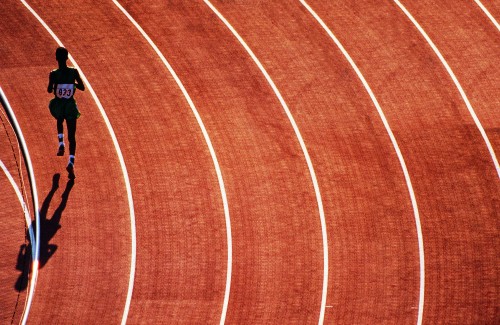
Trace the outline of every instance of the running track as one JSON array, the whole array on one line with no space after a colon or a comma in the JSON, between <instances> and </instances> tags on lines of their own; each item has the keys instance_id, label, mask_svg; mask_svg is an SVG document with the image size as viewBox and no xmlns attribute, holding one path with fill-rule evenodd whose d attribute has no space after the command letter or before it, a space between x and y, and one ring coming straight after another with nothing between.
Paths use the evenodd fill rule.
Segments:
<instances>
[{"instance_id":1,"label":"running track","mask_svg":"<svg viewBox=\"0 0 500 325\"><path fill-rule=\"evenodd\" d=\"M428 42L395 1L212 1L164 1L154 0L113 2L28 0L29 5L69 50L97 96L87 90L76 95L82 115L78 125L77 178L74 185L66 181L65 158L56 157L56 126L46 107L50 96L46 92L48 72L57 66L53 56L57 42L20 0L4 0L1 5L0 83L17 115L32 156L40 200L42 220L41 267L28 323L128 324L333 324L496 324L500 323L499 278L500 170L496 170L494 152L500 153L500 31L475 1L401 1L441 53L463 90L465 98ZM21 245L26 245L23 211L12 187L3 172L0 176L0 245L0 322L17 324L23 311L26 293L15 288L22 268L17 265ZM1 114L0 158L22 189L19 152L5 116ZM481 2L496 20L500 20L500 4L487 0ZM304 3L323 21L322 26Z\"/></svg>"}]
</instances>

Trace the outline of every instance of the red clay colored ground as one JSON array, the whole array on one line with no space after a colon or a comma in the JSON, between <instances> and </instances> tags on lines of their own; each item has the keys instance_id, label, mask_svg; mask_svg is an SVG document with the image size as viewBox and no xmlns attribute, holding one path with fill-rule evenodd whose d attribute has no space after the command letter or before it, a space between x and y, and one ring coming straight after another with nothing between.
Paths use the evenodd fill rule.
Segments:
<instances>
[{"instance_id":1,"label":"red clay colored ground","mask_svg":"<svg viewBox=\"0 0 500 325\"><path fill-rule=\"evenodd\" d=\"M227 324L317 324L323 311L325 324L416 324L418 316L421 270L415 210L418 206L425 252L424 324L492 324L500 320L498 294L500 181L487 147L455 85L434 52L400 9L392 2L354 1L308 1L352 56L380 103L407 165L418 205L413 207L400 160L375 105L351 66L329 36L299 1L279 2L213 1L261 61L290 110L310 155L323 205L321 210L302 148L283 107L261 71L232 33L203 1L120 1L155 43L182 81L204 124L220 166L228 204L232 237L228 243L223 197L211 153L195 115L171 74L145 39L112 2L30 0L30 4L66 46L95 91L112 126L123 155L132 192L137 250L132 256L131 216L123 172L110 132L89 89L75 94L82 115L77 124L76 183L67 182L66 157L57 157L56 125L47 108L51 95L46 92L49 71L56 68L54 40L20 1L8 0L1 4L0 84L17 114L33 159L42 215L41 266L29 323L120 324L125 308L132 258L136 258L135 278L127 323L218 324L224 316ZM496 152L500 151L500 109L499 32L474 2L407 2L403 3L432 38L458 77ZM18 323L27 294L15 286L21 273L18 260L21 245L26 244L23 211L7 178L0 171L0 323ZM0 158L20 185L12 131L1 114ZM500 12L494 2L482 2L498 20ZM225 296L228 262L232 262L229 297ZM326 247L328 274L325 293L323 288ZM229 298L225 314L224 298Z\"/></svg>"}]
</instances>

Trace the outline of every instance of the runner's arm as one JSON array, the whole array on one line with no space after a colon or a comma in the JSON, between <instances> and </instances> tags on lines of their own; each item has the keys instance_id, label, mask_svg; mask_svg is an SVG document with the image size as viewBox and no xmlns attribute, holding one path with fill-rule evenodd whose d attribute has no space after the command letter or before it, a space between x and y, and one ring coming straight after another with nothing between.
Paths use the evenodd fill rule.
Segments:
<instances>
[{"instance_id":1,"label":"runner's arm","mask_svg":"<svg viewBox=\"0 0 500 325\"><path fill-rule=\"evenodd\" d=\"M85 90L85 87L83 82L81 78L77 69L75 69L76 73L75 79L76 81L75 87L80 90L83 91Z\"/></svg>"},{"instance_id":2,"label":"runner's arm","mask_svg":"<svg viewBox=\"0 0 500 325\"><path fill-rule=\"evenodd\" d=\"M54 88L54 85L52 79L52 71L49 75L49 82L48 87L47 89L48 93L52 93Z\"/></svg>"}]
</instances>

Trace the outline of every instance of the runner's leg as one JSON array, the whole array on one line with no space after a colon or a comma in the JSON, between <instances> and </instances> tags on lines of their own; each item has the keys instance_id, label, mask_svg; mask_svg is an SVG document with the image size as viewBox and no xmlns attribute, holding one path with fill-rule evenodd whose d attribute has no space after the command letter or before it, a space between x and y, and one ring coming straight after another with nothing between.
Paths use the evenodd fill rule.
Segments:
<instances>
[{"instance_id":1,"label":"runner's leg","mask_svg":"<svg viewBox=\"0 0 500 325\"><path fill-rule=\"evenodd\" d=\"M59 135L62 134L63 134L63 126L64 118L59 118L61 119L57 119L57 131Z\"/></svg>"},{"instance_id":2,"label":"runner's leg","mask_svg":"<svg viewBox=\"0 0 500 325\"><path fill-rule=\"evenodd\" d=\"M64 140L63 127L63 123L64 119L57 119L57 130L58 134L59 148L57 154L59 156L65 155L64 154Z\"/></svg>"},{"instance_id":3,"label":"runner's leg","mask_svg":"<svg viewBox=\"0 0 500 325\"><path fill-rule=\"evenodd\" d=\"M68 132L69 150L70 155L74 156L76 151L76 129L77 119L73 119L69 120L66 120L67 128Z\"/></svg>"},{"instance_id":4,"label":"runner's leg","mask_svg":"<svg viewBox=\"0 0 500 325\"><path fill-rule=\"evenodd\" d=\"M68 172L68 176L71 180L75 179L74 166L75 159L76 145L76 122L77 122L76 118L74 119L67 119L66 122L67 127L68 131L68 138L70 150L69 160L67 168L66 168Z\"/></svg>"}]
</instances>

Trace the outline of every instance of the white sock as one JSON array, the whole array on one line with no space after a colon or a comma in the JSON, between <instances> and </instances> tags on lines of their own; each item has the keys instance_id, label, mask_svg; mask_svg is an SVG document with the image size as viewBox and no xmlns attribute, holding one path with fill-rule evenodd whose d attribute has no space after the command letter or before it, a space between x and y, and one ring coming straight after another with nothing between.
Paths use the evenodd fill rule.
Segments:
<instances>
[{"instance_id":1,"label":"white sock","mask_svg":"<svg viewBox=\"0 0 500 325\"><path fill-rule=\"evenodd\" d=\"M60 133L62 134L58 134L59 143L60 147L61 145L64 146L64 140L63 142L64 136L64 134Z\"/></svg>"},{"instance_id":2,"label":"white sock","mask_svg":"<svg viewBox=\"0 0 500 325\"><path fill-rule=\"evenodd\" d=\"M74 164L75 159L75 155L69 155L69 163Z\"/></svg>"}]
</instances>

